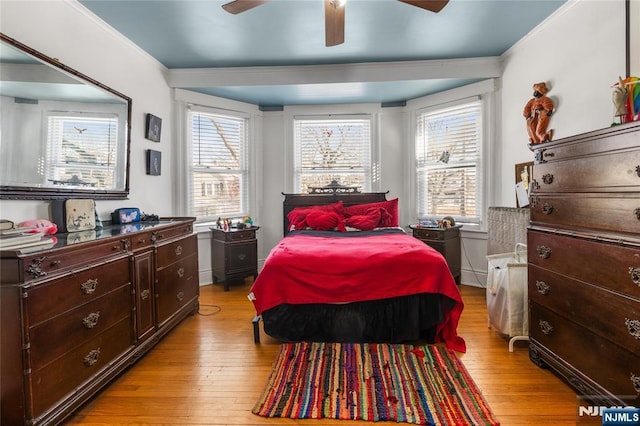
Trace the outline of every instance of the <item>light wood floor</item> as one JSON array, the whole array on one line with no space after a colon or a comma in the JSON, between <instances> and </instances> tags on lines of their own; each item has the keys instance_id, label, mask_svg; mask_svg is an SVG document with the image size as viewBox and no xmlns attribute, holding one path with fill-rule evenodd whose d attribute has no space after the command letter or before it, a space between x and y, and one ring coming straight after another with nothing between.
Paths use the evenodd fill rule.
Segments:
<instances>
[{"instance_id":1,"label":"light wood floor","mask_svg":"<svg viewBox=\"0 0 640 426\"><path fill-rule=\"evenodd\" d=\"M254 345L251 320L254 313L252 305L246 297L250 284L231 286L231 290L225 293L219 285L202 286L200 292L200 314L188 318L166 337L149 353L76 413L68 424L84 425L129 424L203 425L316 424L323 425L372 424L368 423L322 420L263 419L251 413L252 406L257 400L270 371L279 343L262 333L262 344ZM508 353L508 342L487 327L485 290L462 285L461 290L466 304L458 331L467 343L468 351L460 357L502 425L575 425L577 421L577 402L575 393L548 370L540 369L528 360L527 342L517 342L514 353Z\"/></svg>"}]
</instances>

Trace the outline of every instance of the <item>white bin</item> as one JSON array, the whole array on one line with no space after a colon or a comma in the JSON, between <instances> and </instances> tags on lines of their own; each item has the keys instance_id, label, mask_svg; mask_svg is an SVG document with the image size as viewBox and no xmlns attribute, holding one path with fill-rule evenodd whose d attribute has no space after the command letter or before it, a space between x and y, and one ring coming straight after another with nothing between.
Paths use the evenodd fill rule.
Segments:
<instances>
[{"instance_id":1,"label":"white bin","mask_svg":"<svg viewBox=\"0 0 640 426\"><path fill-rule=\"evenodd\" d=\"M516 244L514 252L487 256L488 264L486 295L489 326L511 338L509 344L509 351L513 352L513 343L517 340L528 340L527 261L526 244Z\"/></svg>"}]
</instances>

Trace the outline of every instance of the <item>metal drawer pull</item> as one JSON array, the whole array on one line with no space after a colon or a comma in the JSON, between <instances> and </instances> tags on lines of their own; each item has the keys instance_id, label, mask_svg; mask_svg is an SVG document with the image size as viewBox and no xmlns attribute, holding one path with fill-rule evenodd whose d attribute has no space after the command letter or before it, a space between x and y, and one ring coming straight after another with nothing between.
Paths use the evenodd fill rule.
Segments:
<instances>
[{"instance_id":1,"label":"metal drawer pull","mask_svg":"<svg viewBox=\"0 0 640 426\"><path fill-rule=\"evenodd\" d=\"M238 255L238 259L240 260L244 260L247 257L246 254L242 253Z\"/></svg>"},{"instance_id":2,"label":"metal drawer pull","mask_svg":"<svg viewBox=\"0 0 640 426\"><path fill-rule=\"evenodd\" d=\"M89 367L93 365L97 362L100 355L100 348L92 350L83 358L83 364L88 367Z\"/></svg>"},{"instance_id":3,"label":"metal drawer pull","mask_svg":"<svg viewBox=\"0 0 640 426\"><path fill-rule=\"evenodd\" d=\"M546 335L550 335L554 330L553 326L548 322L543 320L540 320L539 322L539 326L542 332Z\"/></svg>"},{"instance_id":4,"label":"metal drawer pull","mask_svg":"<svg viewBox=\"0 0 640 426\"><path fill-rule=\"evenodd\" d=\"M550 286L543 281L536 281L535 286L536 284L537 291L541 294L545 295L549 293L550 287Z\"/></svg>"},{"instance_id":5,"label":"metal drawer pull","mask_svg":"<svg viewBox=\"0 0 640 426\"><path fill-rule=\"evenodd\" d=\"M98 280L96 279L90 279L80 285L82 293L86 295L93 294L96 289L98 284Z\"/></svg>"},{"instance_id":6,"label":"metal drawer pull","mask_svg":"<svg viewBox=\"0 0 640 426\"><path fill-rule=\"evenodd\" d=\"M634 389L637 393L640 393L640 376L637 376L631 372L630 379L633 385Z\"/></svg>"},{"instance_id":7,"label":"metal drawer pull","mask_svg":"<svg viewBox=\"0 0 640 426\"><path fill-rule=\"evenodd\" d=\"M554 178L553 174L546 174L542 176L542 179L545 184L550 184L552 183Z\"/></svg>"},{"instance_id":8,"label":"metal drawer pull","mask_svg":"<svg viewBox=\"0 0 640 426\"><path fill-rule=\"evenodd\" d=\"M544 246L537 246L536 249L537 254L542 258L545 259L549 258L551 256L552 250L551 248Z\"/></svg>"},{"instance_id":9,"label":"metal drawer pull","mask_svg":"<svg viewBox=\"0 0 640 426\"><path fill-rule=\"evenodd\" d=\"M542 211L543 213L548 215L552 213L553 211L553 206L547 203L544 203L542 207Z\"/></svg>"},{"instance_id":10,"label":"metal drawer pull","mask_svg":"<svg viewBox=\"0 0 640 426\"><path fill-rule=\"evenodd\" d=\"M636 208L634 211L634 213L637 219L640 220L640 208Z\"/></svg>"},{"instance_id":11,"label":"metal drawer pull","mask_svg":"<svg viewBox=\"0 0 640 426\"><path fill-rule=\"evenodd\" d=\"M180 256L181 255L183 250L182 246L178 245L175 249L175 254L176 256Z\"/></svg>"},{"instance_id":12,"label":"metal drawer pull","mask_svg":"<svg viewBox=\"0 0 640 426\"><path fill-rule=\"evenodd\" d=\"M142 300L147 300L149 297L150 291L147 289L146 289L142 291L140 296Z\"/></svg>"},{"instance_id":13,"label":"metal drawer pull","mask_svg":"<svg viewBox=\"0 0 640 426\"><path fill-rule=\"evenodd\" d=\"M640 320L635 320L625 319L625 325L626 325L629 332L635 339L639 339L640 341Z\"/></svg>"},{"instance_id":14,"label":"metal drawer pull","mask_svg":"<svg viewBox=\"0 0 640 426\"><path fill-rule=\"evenodd\" d=\"M635 167L636 174L639 178L640 176L640 165L639 165Z\"/></svg>"},{"instance_id":15,"label":"metal drawer pull","mask_svg":"<svg viewBox=\"0 0 640 426\"><path fill-rule=\"evenodd\" d=\"M185 272L184 268L182 267L178 269L177 272L178 277L181 278L184 276Z\"/></svg>"},{"instance_id":16,"label":"metal drawer pull","mask_svg":"<svg viewBox=\"0 0 640 426\"><path fill-rule=\"evenodd\" d=\"M94 328L97 324L100 317L100 311L91 313L86 317L82 320L82 324L83 324L85 328L90 329Z\"/></svg>"},{"instance_id":17,"label":"metal drawer pull","mask_svg":"<svg viewBox=\"0 0 640 426\"><path fill-rule=\"evenodd\" d=\"M640 286L640 268L630 267L629 268L629 273L631 277L632 282L637 285Z\"/></svg>"},{"instance_id":18,"label":"metal drawer pull","mask_svg":"<svg viewBox=\"0 0 640 426\"><path fill-rule=\"evenodd\" d=\"M52 267L56 267L62 264L61 260L55 260L51 262L51 265Z\"/></svg>"},{"instance_id":19,"label":"metal drawer pull","mask_svg":"<svg viewBox=\"0 0 640 426\"><path fill-rule=\"evenodd\" d=\"M182 302L184 298L184 294L183 292L179 292L178 294L177 292L176 299L181 302Z\"/></svg>"}]
</instances>

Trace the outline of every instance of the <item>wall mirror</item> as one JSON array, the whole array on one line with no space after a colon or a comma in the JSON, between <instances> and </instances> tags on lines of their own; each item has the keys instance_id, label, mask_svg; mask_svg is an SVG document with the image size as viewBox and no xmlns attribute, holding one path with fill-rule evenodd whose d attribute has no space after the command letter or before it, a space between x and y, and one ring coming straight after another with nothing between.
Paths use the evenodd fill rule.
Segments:
<instances>
[{"instance_id":1,"label":"wall mirror","mask_svg":"<svg viewBox=\"0 0 640 426\"><path fill-rule=\"evenodd\" d=\"M130 120L132 102L130 98L5 35L0 32L0 102L1 125L0 140L0 199L45 199L68 198L126 199L129 191Z\"/></svg>"}]
</instances>

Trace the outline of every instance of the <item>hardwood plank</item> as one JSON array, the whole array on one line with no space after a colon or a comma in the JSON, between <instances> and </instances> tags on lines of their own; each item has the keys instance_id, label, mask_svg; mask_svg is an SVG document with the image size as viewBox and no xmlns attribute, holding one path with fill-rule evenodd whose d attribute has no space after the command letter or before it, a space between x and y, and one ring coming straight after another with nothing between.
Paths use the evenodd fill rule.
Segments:
<instances>
[{"instance_id":1,"label":"hardwood plank","mask_svg":"<svg viewBox=\"0 0 640 426\"><path fill-rule=\"evenodd\" d=\"M250 287L249 278L246 283L230 287L230 291L224 292L219 284L200 288L200 313L188 318L160 342L155 348L77 412L66 424L73 425L153 424L174 425L244 425L267 424L295 425L299 424L346 425L344 421L320 420L266 419L252 414L251 409L259 397L280 343L261 332L261 345L253 344L253 307L246 297ZM528 358L527 342L517 342L513 353L509 353L507 340L488 327L485 290L461 285L465 308L459 326L459 333L467 342L468 352L459 356L502 425L576 425L578 418L578 402L575 392L549 371L535 366ZM348 424L372 424L367 422L348 422ZM589 424L584 418L579 424Z\"/></svg>"}]
</instances>

